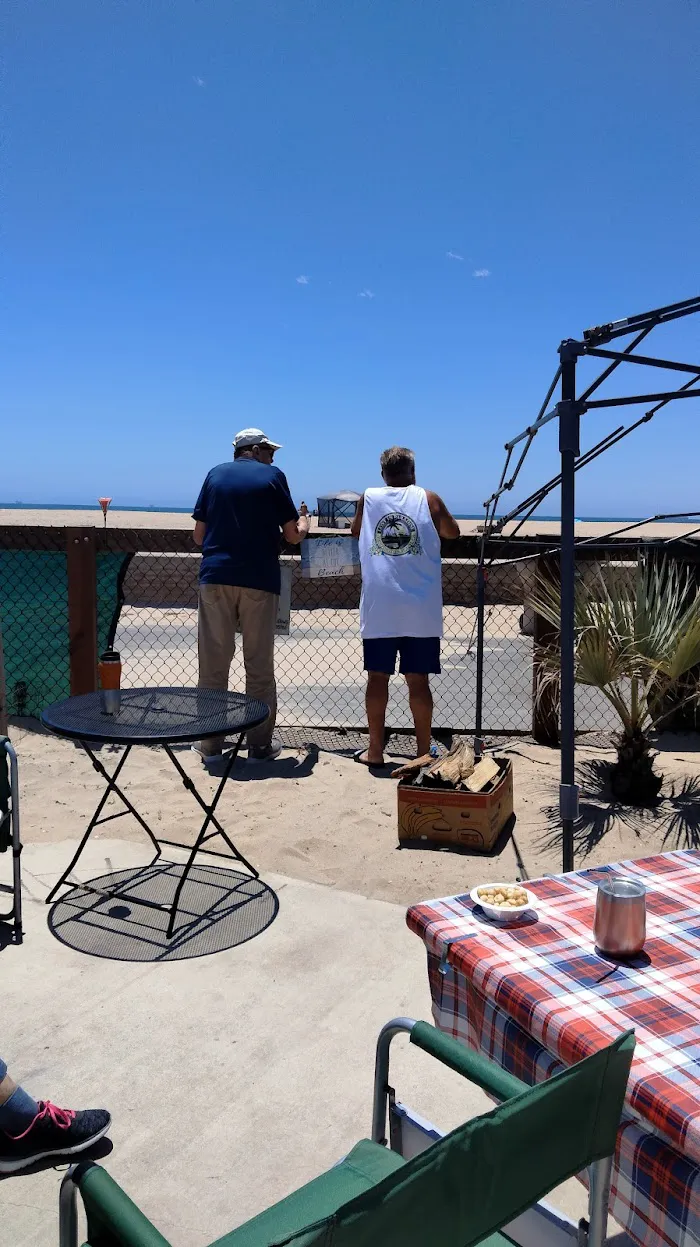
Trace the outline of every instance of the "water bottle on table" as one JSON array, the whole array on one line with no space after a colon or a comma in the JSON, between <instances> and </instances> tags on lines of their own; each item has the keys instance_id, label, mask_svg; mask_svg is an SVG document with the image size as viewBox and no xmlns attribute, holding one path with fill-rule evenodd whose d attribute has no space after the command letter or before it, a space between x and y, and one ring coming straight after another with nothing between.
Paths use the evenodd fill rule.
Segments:
<instances>
[{"instance_id":1,"label":"water bottle on table","mask_svg":"<svg viewBox=\"0 0 700 1247\"><path fill-rule=\"evenodd\" d=\"M101 655L98 665L98 674L101 693L101 706L103 713L114 715L118 714L121 702L120 686L122 667L120 655L116 650L109 648Z\"/></svg>"}]
</instances>

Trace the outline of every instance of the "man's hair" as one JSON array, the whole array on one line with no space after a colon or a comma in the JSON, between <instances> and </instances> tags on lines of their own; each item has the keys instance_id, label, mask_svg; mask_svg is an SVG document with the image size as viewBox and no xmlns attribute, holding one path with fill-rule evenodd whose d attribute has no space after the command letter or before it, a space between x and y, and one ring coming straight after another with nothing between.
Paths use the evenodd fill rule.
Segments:
<instances>
[{"instance_id":1,"label":"man's hair","mask_svg":"<svg viewBox=\"0 0 700 1247\"><path fill-rule=\"evenodd\" d=\"M414 453L410 448L394 446L382 452L380 459L380 467L385 478L398 481L410 481L415 473L415 458Z\"/></svg>"}]
</instances>

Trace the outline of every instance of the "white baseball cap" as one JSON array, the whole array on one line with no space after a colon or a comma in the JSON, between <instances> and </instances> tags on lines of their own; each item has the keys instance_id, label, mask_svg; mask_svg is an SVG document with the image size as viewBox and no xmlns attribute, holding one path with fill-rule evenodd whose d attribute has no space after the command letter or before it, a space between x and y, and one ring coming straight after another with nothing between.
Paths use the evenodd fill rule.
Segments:
<instances>
[{"instance_id":1,"label":"white baseball cap","mask_svg":"<svg viewBox=\"0 0 700 1247\"><path fill-rule=\"evenodd\" d=\"M255 428L247 428L238 432L233 441L234 450L238 450L258 445L264 445L275 451L281 449L281 446L268 438L262 430Z\"/></svg>"}]
</instances>

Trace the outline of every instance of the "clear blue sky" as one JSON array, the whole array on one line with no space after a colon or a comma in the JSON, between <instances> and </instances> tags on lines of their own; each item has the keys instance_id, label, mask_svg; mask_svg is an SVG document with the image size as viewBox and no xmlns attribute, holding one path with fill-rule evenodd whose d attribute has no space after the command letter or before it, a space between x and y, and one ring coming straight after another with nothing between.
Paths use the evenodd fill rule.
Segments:
<instances>
[{"instance_id":1,"label":"clear blue sky","mask_svg":"<svg viewBox=\"0 0 700 1247\"><path fill-rule=\"evenodd\" d=\"M377 453L395 441L416 449L420 478L459 512L476 511L500 474L503 441L533 418L555 368L558 341L592 324L700 293L700 4L695 0L164 0L4 0L4 317L1 500L90 502L102 492L125 504L190 505L208 467L229 457L231 437L240 426L258 425L286 446L278 457L296 498L377 483ZM674 408L580 476L578 514L623 515L698 508L699 401L693 399ZM700 317L657 332L658 352L700 363ZM557 469L554 423L522 477L523 494ZM616 412L584 417L584 446L624 419ZM625 386L646 388L648 370L630 368Z\"/></svg>"}]
</instances>

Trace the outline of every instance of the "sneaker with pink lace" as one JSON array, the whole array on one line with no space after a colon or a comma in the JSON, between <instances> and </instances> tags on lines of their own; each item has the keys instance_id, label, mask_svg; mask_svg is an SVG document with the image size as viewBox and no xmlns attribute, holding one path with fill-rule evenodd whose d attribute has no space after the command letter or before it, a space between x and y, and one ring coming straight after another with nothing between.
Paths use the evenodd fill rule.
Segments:
<instances>
[{"instance_id":1,"label":"sneaker with pink lace","mask_svg":"<svg viewBox=\"0 0 700 1247\"><path fill-rule=\"evenodd\" d=\"M40 1160L73 1156L86 1150L104 1136L111 1124L110 1114L103 1109L73 1110L60 1108L48 1101L39 1101L37 1113L27 1128L19 1134L12 1134L0 1129L0 1174L17 1172Z\"/></svg>"}]
</instances>

